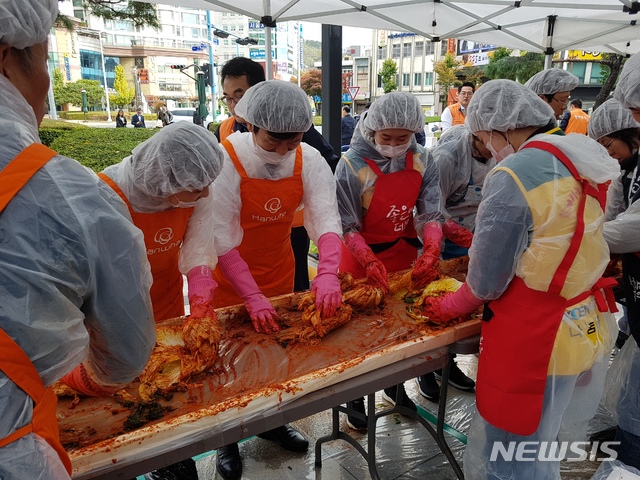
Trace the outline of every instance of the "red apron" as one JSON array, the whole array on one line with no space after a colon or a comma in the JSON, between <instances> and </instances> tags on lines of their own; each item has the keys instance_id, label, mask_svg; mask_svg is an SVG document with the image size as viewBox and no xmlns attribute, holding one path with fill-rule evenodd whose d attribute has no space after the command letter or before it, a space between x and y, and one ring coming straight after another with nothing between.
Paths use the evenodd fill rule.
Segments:
<instances>
[{"instance_id":1,"label":"red apron","mask_svg":"<svg viewBox=\"0 0 640 480\"><path fill-rule=\"evenodd\" d=\"M71 462L60 442L58 425L56 416L57 398L51 387L46 388L33 364L23 350L0 328L0 370L33 400L34 405L31 423L26 425L0 440L0 449L32 432L42 438L56 451L67 471L71 476ZM0 173L0 212L5 208L15 195L44 164L57 154L54 151L40 144L33 144L26 148L7 165Z\"/></svg>"},{"instance_id":2,"label":"red apron","mask_svg":"<svg viewBox=\"0 0 640 480\"><path fill-rule=\"evenodd\" d=\"M413 210L417 201L422 183L422 175L413 168L413 151L409 151L406 156L405 169L384 175L374 161L364 159L368 165L377 176L374 193L369 207L363 218L363 226L360 233L370 247L371 246L378 259L382 261L389 273L409 268L417 258L418 244L417 236L413 223ZM366 277L365 269L360 264L347 247L343 245L340 271L351 273L356 278ZM376 248L376 244L393 244L388 248L381 250ZM413 245L407 242L407 239L414 240Z\"/></svg>"},{"instance_id":3,"label":"red apron","mask_svg":"<svg viewBox=\"0 0 640 480\"><path fill-rule=\"evenodd\" d=\"M302 200L303 193L302 176L302 147L297 147L293 176L277 180L249 178L231 143L226 139L222 144L228 153L240 176L241 214L241 224L244 234L241 244L237 248L241 256L249 264L250 271L262 293L267 297L293 292L295 263L290 238L292 224L295 212ZM214 304L216 308L243 303L218 266L214 271L213 277L219 285L214 298Z\"/></svg>"},{"instance_id":4,"label":"red apron","mask_svg":"<svg viewBox=\"0 0 640 480\"><path fill-rule=\"evenodd\" d=\"M597 198L603 210L606 197L607 185L598 185L597 189L591 186L586 179L581 178L571 161L555 146L539 141L534 141L522 148L537 148L551 153L567 167L575 179L582 184L583 194L578 208L576 229L566 254L558 267L546 292L531 289L516 275L502 296L488 304L488 321L483 322L477 380L477 409L487 422L500 429L519 435L527 436L536 432L541 418L548 368L556 337L565 309L594 295L599 311L615 311L615 302L611 288L617 283L612 279L601 279L588 291L572 299L566 299L560 295L567 276L580 247L585 227L584 214L587 195Z\"/></svg>"},{"instance_id":5,"label":"red apron","mask_svg":"<svg viewBox=\"0 0 640 480\"><path fill-rule=\"evenodd\" d=\"M147 255L151 268L153 280L150 292L155 322L184 315L183 277L178 268L178 260L180 249L189 220L193 212L193 208L173 208L162 212L142 213L134 212L128 200L122 191L113 180L101 172L98 176L109 185L123 200L128 206L134 225L143 232Z\"/></svg>"}]
</instances>

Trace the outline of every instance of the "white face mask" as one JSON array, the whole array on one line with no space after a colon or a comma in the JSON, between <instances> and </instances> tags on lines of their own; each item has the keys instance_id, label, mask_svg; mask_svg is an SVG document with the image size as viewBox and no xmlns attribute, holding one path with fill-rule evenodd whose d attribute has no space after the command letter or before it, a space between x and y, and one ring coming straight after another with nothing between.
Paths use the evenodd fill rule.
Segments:
<instances>
[{"instance_id":1,"label":"white face mask","mask_svg":"<svg viewBox=\"0 0 640 480\"><path fill-rule=\"evenodd\" d=\"M405 154L410 146L411 142L396 146L375 144L375 149L384 156L390 158L395 158Z\"/></svg>"},{"instance_id":2,"label":"white face mask","mask_svg":"<svg viewBox=\"0 0 640 480\"><path fill-rule=\"evenodd\" d=\"M508 134L506 138L507 145L499 151L496 151L491 142L493 132L491 132L489 141L486 146L488 150L492 153L493 157L497 164L503 160L507 157L515 152L513 147L508 141Z\"/></svg>"},{"instance_id":3,"label":"white face mask","mask_svg":"<svg viewBox=\"0 0 640 480\"><path fill-rule=\"evenodd\" d=\"M286 154L282 155L274 151L267 151L255 142L255 135L253 139L254 144L253 153L259 158L266 163L272 165L280 165L285 163L292 158L296 154L296 150L289 150Z\"/></svg>"},{"instance_id":4,"label":"white face mask","mask_svg":"<svg viewBox=\"0 0 640 480\"><path fill-rule=\"evenodd\" d=\"M174 197L170 197L166 200L175 208L189 208L193 207L197 204L197 200L195 201L181 201Z\"/></svg>"}]
</instances>

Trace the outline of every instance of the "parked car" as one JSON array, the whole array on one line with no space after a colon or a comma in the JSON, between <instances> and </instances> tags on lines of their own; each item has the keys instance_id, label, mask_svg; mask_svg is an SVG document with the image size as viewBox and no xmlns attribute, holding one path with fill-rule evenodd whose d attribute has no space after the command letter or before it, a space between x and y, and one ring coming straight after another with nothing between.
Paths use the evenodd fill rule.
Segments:
<instances>
[{"instance_id":1,"label":"parked car","mask_svg":"<svg viewBox=\"0 0 640 480\"><path fill-rule=\"evenodd\" d=\"M193 122L195 112L195 108L176 108L170 111L173 115L173 121L188 121ZM209 127L209 124L213 122L213 117L211 113L209 113L204 122L205 129Z\"/></svg>"}]
</instances>

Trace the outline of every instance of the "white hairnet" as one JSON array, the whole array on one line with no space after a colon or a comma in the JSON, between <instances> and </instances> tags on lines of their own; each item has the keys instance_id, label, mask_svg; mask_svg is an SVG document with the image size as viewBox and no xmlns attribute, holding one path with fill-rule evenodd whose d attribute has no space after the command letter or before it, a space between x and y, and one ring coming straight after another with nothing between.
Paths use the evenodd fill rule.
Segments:
<instances>
[{"instance_id":1,"label":"white hairnet","mask_svg":"<svg viewBox=\"0 0 640 480\"><path fill-rule=\"evenodd\" d=\"M0 43L7 44L18 49L23 49L41 43L46 40L58 12L58 0L0 0Z\"/></svg>"},{"instance_id":2,"label":"white hairnet","mask_svg":"<svg viewBox=\"0 0 640 480\"><path fill-rule=\"evenodd\" d=\"M525 83L525 87L527 87L539 95L553 95L559 92L570 91L576 88L579 83L578 77L565 70L557 68L550 68L542 71L536 74Z\"/></svg>"},{"instance_id":3,"label":"white hairnet","mask_svg":"<svg viewBox=\"0 0 640 480\"><path fill-rule=\"evenodd\" d=\"M614 93L615 98L626 108L640 108L640 53L636 53L625 62L620 77L619 81Z\"/></svg>"},{"instance_id":4,"label":"white hairnet","mask_svg":"<svg viewBox=\"0 0 640 480\"><path fill-rule=\"evenodd\" d=\"M588 133L591 138L597 139L622 130L632 128L640 128L640 125L635 120L628 109L622 106L617 100L612 98L603 103L599 108L597 108L591 116L588 127Z\"/></svg>"},{"instance_id":5,"label":"white hairnet","mask_svg":"<svg viewBox=\"0 0 640 480\"><path fill-rule=\"evenodd\" d=\"M534 126L539 127L545 126L555 119L553 109L530 89L516 82L509 80L491 80L478 89L470 101L466 114L466 124L470 131L474 133L481 131L498 131L503 132L514 129Z\"/></svg>"},{"instance_id":6,"label":"white hairnet","mask_svg":"<svg viewBox=\"0 0 640 480\"><path fill-rule=\"evenodd\" d=\"M150 197L163 198L185 191L200 191L213 182L222 169L223 153L214 135L206 129L189 122L176 122L163 128L153 136L133 149L132 154L133 179L137 189Z\"/></svg>"},{"instance_id":7,"label":"white hairnet","mask_svg":"<svg viewBox=\"0 0 640 480\"><path fill-rule=\"evenodd\" d=\"M235 114L250 123L269 132L282 133L306 132L312 126L312 112L309 100L305 92L295 84L279 80L271 80L258 83L246 91L242 98L235 107Z\"/></svg>"},{"instance_id":8,"label":"white hairnet","mask_svg":"<svg viewBox=\"0 0 640 480\"><path fill-rule=\"evenodd\" d=\"M387 129L405 129L414 132L419 132L423 130L425 125L425 117L421 107L420 101L412 94L408 92L392 92L384 95L372 104L363 120L365 129L375 132Z\"/></svg>"}]
</instances>

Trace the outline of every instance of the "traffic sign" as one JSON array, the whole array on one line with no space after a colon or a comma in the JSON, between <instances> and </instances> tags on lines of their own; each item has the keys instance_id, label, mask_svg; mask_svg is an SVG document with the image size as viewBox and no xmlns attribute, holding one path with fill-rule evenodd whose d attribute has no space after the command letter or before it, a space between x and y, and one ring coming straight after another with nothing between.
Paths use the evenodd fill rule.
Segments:
<instances>
[{"instance_id":1,"label":"traffic sign","mask_svg":"<svg viewBox=\"0 0 640 480\"><path fill-rule=\"evenodd\" d=\"M351 97L352 101L355 101L355 97L356 97L359 91L360 87L358 86L349 86L348 89L349 94Z\"/></svg>"}]
</instances>

